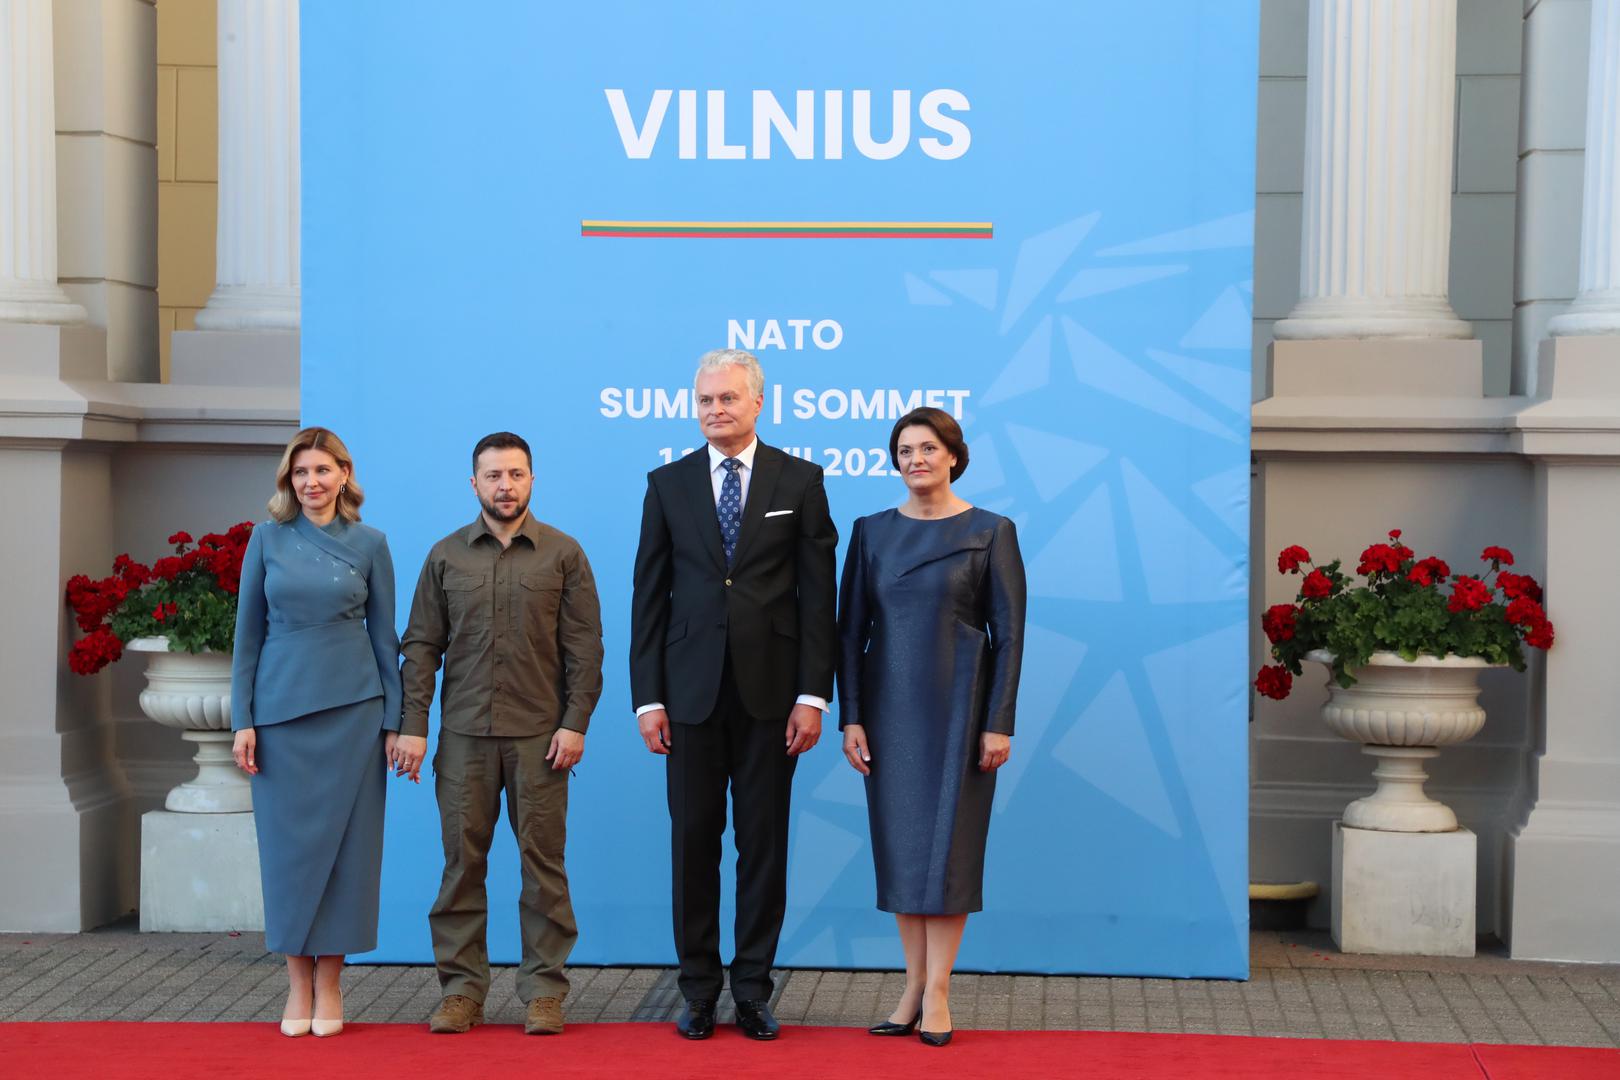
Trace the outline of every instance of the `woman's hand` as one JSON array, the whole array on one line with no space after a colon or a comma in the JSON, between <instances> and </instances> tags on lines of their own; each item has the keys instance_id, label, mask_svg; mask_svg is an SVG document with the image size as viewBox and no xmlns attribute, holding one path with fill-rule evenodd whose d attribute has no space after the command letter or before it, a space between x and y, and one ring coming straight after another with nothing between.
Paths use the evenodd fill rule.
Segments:
<instances>
[{"instance_id":1,"label":"woman's hand","mask_svg":"<svg viewBox=\"0 0 1620 1080\"><path fill-rule=\"evenodd\" d=\"M843 748L846 758L854 769L863 775L870 775L870 764L871 758L863 725L847 724L843 732Z\"/></svg>"},{"instance_id":2,"label":"woman's hand","mask_svg":"<svg viewBox=\"0 0 1620 1080\"><path fill-rule=\"evenodd\" d=\"M255 761L256 745L256 731L252 727L235 732L233 744L233 757L238 768L250 775L255 775L259 771Z\"/></svg>"},{"instance_id":3,"label":"woman's hand","mask_svg":"<svg viewBox=\"0 0 1620 1080\"><path fill-rule=\"evenodd\" d=\"M986 732L981 735L980 745L981 751L979 770L987 772L997 769L1005 763L1010 756L1010 737L1004 734Z\"/></svg>"},{"instance_id":4,"label":"woman's hand","mask_svg":"<svg viewBox=\"0 0 1620 1080\"><path fill-rule=\"evenodd\" d=\"M408 776L413 783L420 783L419 772L426 753L427 743L426 737L402 735L396 732L390 731L385 735L385 758L389 768L393 771L395 776Z\"/></svg>"}]
</instances>

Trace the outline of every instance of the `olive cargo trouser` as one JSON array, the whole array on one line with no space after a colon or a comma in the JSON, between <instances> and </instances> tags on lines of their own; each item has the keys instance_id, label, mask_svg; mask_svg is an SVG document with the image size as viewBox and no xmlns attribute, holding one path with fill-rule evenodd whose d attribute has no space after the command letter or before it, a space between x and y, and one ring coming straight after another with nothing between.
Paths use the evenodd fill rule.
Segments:
<instances>
[{"instance_id":1,"label":"olive cargo trouser","mask_svg":"<svg viewBox=\"0 0 1620 1080\"><path fill-rule=\"evenodd\" d=\"M487 859L504 791L509 819L519 851L522 885L519 906L522 959L517 975L517 991L525 1003L544 996L564 997L569 986L562 968L578 936L564 865L568 772L553 769L546 760L551 734L522 737L472 736L442 730L433 768L442 832L445 864L440 892L428 916L441 991L484 1002L490 985L487 943Z\"/></svg>"}]
</instances>

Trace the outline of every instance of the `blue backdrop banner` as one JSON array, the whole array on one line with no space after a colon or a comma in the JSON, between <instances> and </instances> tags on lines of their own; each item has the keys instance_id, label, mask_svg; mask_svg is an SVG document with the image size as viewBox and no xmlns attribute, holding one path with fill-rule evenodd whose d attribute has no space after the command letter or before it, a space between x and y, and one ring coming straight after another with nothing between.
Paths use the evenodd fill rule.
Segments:
<instances>
[{"instance_id":1,"label":"blue backdrop banner","mask_svg":"<svg viewBox=\"0 0 1620 1080\"><path fill-rule=\"evenodd\" d=\"M761 439L822 464L838 529L905 496L885 452L893 419L922 402L960 416L973 454L957 492L1016 521L1032 594L1013 757L1000 775L986 866L985 911L971 919L959 961L965 970L1247 976L1247 531L1257 0L791 4L358 0L302 7L303 418L335 428L354 448L369 521L388 532L399 571L401 624L426 549L478 513L468 482L472 444L493 429L524 433L536 450L534 513L582 542L603 590L607 682L571 792L568 855L582 963L672 963L664 765L640 744L628 694L629 583L646 472L703 443L689 395L697 356L722 345L754 350L768 375ZM831 725L795 778L788 909L778 961L788 966L899 967L894 920L877 910L863 789ZM429 961L427 915L442 869L438 817L425 771L421 787L390 781L380 946L370 960ZM518 959L516 848L503 829L490 860L491 956Z\"/></svg>"}]
</instances>

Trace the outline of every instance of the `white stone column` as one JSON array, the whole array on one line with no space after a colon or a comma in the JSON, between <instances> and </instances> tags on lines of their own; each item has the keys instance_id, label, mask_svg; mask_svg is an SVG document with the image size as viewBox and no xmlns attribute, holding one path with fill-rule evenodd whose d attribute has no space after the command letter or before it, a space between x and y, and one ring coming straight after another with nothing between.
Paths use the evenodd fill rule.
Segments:
<instances>
[{"instance_id":1,"label":"white stone column","mask_svg":"<svg viewBox=\"0 0 1620 1080\"><path fill-rule=\"evenodd\" d=\"M1620 0L1591 0L1591 15L1580 254L1579 291L1568 311L1549 321L1549 332L1554 335L1620 335L1620 161L1616 161L1620 150Z\"/></svg>"},{"instance_id":2,"label":"white stone column","mask_svg":"<svg viewBox=\"0 0 1620 1080\"><path fill-rule=\"evenodd\" d=\"M199 330L298 330L300 322L300 209L298 0L218 0L219 159L216 288L195 321Z\"/></svg>"},{"instance_id":3,"label":"white stone column","mask_svg":"<svg viewBox=\"0 0 1620 1080\"><path fill-rule=\"evenodd\" d=\"M1300 302L1274 329L1278 339L1327 339L1397 337L1469 338L1472 327L1453 312L1448 300L1457 20L1456 0L1311 0L1309 19L1305 169Z\"/></svg>"},{"instance_id":4,"label":"white stone column","mask_svg":"<svg viewBox=\"0 0 1620 1080\"><path fill-rule=\"evenodd\" d=\"M86 321L86 311L68 298L58 285L54 92L51 0L0 0L0 321L72 324Z\"/></svg>"}]
</instances>

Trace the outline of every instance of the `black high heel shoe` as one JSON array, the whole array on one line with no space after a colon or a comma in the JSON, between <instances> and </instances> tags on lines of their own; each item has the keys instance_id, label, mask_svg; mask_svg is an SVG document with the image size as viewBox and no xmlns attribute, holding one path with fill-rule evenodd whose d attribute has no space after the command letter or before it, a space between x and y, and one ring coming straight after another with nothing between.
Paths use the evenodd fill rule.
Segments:
<instances>
[{"instance_id":1,"label":"black high heel shoe","mask_svg":"<svg viewBox=\"0 0 1620 1080\"><path fill-rule=\"evenodd\" d=\"M886 1021L873 1026L868 1029L868 1034L880 1036L910 1036L920 1021L922 1013L920 1006L918 1012L911 1022L902 1024Z\"/></svg>"},{"instance_id":2,"label":"black high heel shoe","mask_svg":"<svg viewBox=\"0 0 1620 1080\"><path fill-rule=\"evenodd\" d=\"M928 1046L941 1047L948 1045L955 1031L951 1030L939 1033L931 1032L920 1029L917 1033L921 1042Z\"/></svg>"}]
</instances>

